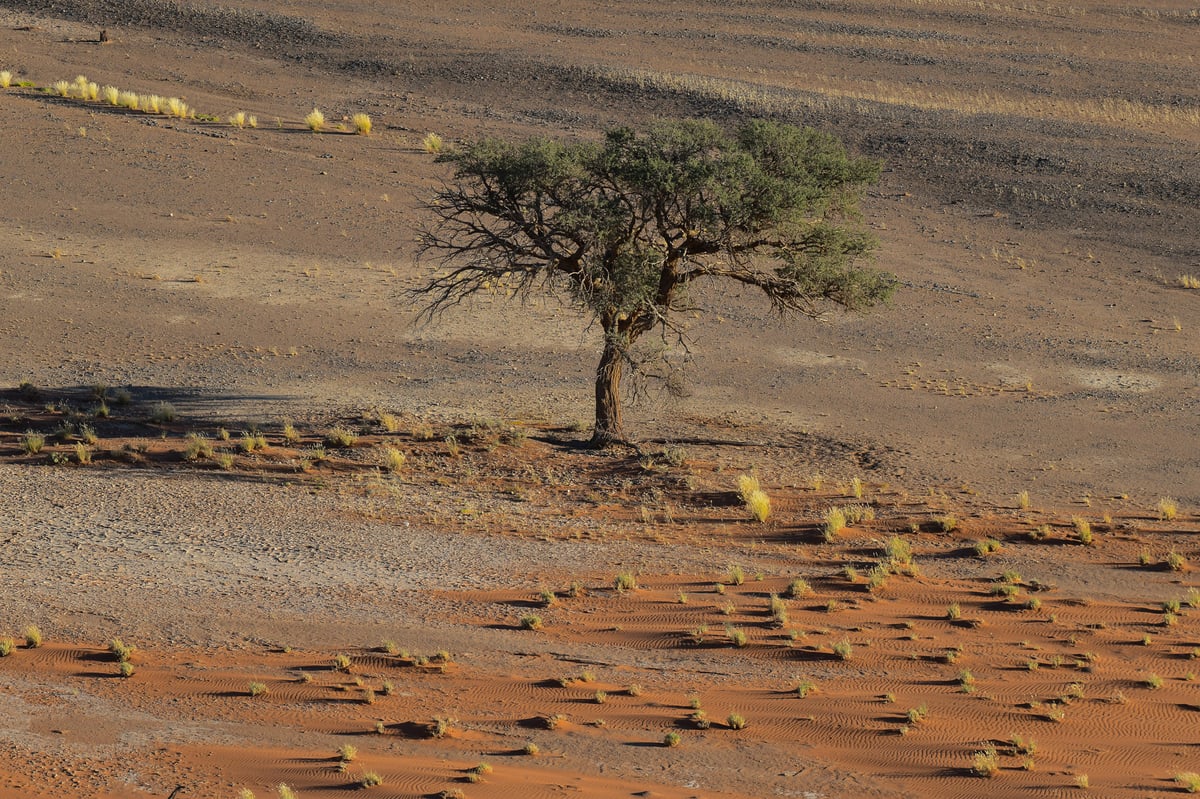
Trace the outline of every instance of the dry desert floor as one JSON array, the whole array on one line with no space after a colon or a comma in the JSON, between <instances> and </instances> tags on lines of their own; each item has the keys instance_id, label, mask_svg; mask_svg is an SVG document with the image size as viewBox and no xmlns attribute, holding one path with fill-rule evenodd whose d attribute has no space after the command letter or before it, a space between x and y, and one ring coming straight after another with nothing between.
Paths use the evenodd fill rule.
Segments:
<instances>
[{"instance_id":1,"label":"dry desert floor","mask_svg":"<svg viewBox=\"0 0 1200 799\"><path fill-rule=\"evenodd\" d=\"M194 1L0 0L0 170L0 652L0 779L0 797L286 797L455 797L1148 797L1200 790L1200 643L1198 391L1200 364L1200 11L1173 3L833 2L456 4L431 7L385 0ZM775 319L756 297L713 286L699 291L686 395L649 394L627 410L634 443L606 453L585 448L598 332L553 298L483 298L424 325L410 294L438 265L415 258L424 204L448 173L421 145L431 131L451 145L483 136L581 138L662 116L771 117L827 129L886 166L862 210L902 288L885 309L818 322ZM98 85L185 101L197 116L177 118L53 91L81 74ZM739 495L739 479L752 474L773 502L767 522L752 520ZM315 106L329 121L315 134L302 121ZM371 115L371 135L353 135L353 114Z\"/></svg>"}]
</instances>

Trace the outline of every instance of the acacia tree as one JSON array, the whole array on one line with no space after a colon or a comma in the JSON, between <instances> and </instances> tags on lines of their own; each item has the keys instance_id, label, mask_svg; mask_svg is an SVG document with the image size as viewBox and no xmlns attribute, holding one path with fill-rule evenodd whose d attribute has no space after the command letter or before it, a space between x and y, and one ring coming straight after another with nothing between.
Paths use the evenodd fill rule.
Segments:
<instances>
[{"instance_id":1,"label":"acacia tree","mask_svg":"<svg viewBox=\"0 0 1200 799\"><path fill-rule=\"evenodd\" d=\"M561 295L603 331L603 347L595 378L595 422L592 443L601 447L624 439L619 386L635 340L651 330L685 336L675 317L685 308L692 310L689 287L699 280L732 281L759 289L776 312L817 317L830 305L858 311L888 299L896 285L892 275L860 266L876 245L859 224L857 204L866 185L878 179L880 163L848 155L838 139L809 128L755 120L730 133L707 120L660 121L641 134L625 128L611 130L600 143L563 143L538 138L516 143L489 138L440 155L437 160L454 166L454 175L426 205L434 220L421 233L421 255L437 255L447 269L417 289L428 318L478 292L505 286L521 296L537 290Z\"/></svg>"}]
</instances>

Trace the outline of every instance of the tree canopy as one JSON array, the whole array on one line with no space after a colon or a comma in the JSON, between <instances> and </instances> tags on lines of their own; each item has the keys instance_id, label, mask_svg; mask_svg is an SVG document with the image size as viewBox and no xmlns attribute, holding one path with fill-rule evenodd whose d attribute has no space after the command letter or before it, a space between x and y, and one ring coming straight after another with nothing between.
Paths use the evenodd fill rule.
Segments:
<instances>
[{"instance_id":1,"label":"tree canopy","mask_svg":"<svg viewBox=\"0 0 1200 799\"><path fill-rule=\"evenodd\" d=\"M594 445L622 441L620 379L635 340L652 329L686 335L677 322L678 311L692 308L688 287L700 280L731 281L759 289L776 312L816 317L832 306L861 311L888 299L896 286L893 275L863 266L875 247L874 238L861 227L857 205L866 186L879 178L879 162L849 155L837 138L810 128L754 119L732 132L704 119L660 121L641 133L623 127L609 131L601 142L561 142L539 138L516 142L488 138L439 155L438 160L453 166L454 174L426 205L434 220L422 231L421 254L438 256L447 268L417 289L430 316L481 291L505 284L519 294L540 291L560 294L604 332L604 342L596 375Z\"/></svg>"}]
</instances>

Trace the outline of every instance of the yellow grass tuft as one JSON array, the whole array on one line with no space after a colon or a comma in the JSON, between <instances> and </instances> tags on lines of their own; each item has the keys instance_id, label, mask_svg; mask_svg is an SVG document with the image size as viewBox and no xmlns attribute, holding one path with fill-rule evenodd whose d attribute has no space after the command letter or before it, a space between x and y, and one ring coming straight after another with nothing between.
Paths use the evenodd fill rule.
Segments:
<instances>
[{"instance_id":1,"label":"yellow grass tuft","mask_svg":"<svg viewBox=\"0 0 1200 799\"><path fill-rule=\"evenodd\" d=\"M0 88L4 88L6 89L11 87L13 76L11 72L12 71L4 70L0 72Z\"/></svg>"},{"instance_id":2,"label":"yellow grass tuft","mask_svg":"<svg viewBox=\"0 0 1200 799\"><path fill-rule=\"evenodd\" d=\"M1178 511L1177 501L1169 497L1164 497L1159 500L1157 507L1159 519L1163 521L1172 521L1177 517Z\"/></svg>"},{"instance_id":3,"label":"yellow grass tuft","mask_svg":"<svg viewBox=\"0 0 1200 799\"><path fill-rule=\"evenodd\" d=\"M247 126L253 129L257 128L258 124L257 117L252 115L249 115L246 122Z\"/></svg>"},{"instance_id":4,"label":"yellow grass tuft","mask_svg":"<svg viewBox=\"0 0 1200 799\"><path fill-rule=\"evenodd\" d=\"M1195 793L1200 792L1200 774L1189 772L1184 772L1175 775L1174 780L1181 787L1184 792L1191 793Z\"/></svg>"},{"instance_id":5,"label":"yellow grass tuft","mask_svg":"<svg viewBox=\"0 0 1200 799\"><path fill-rule=\"evenodd\" d=\"M130 91L120 91L117 105L132 110L139 110L140 97L137 93Z\"/></svg>"},{"instance_id":6,"label":"yellow grass tuft","mask_svg":"<svg viewBox=\"0 0 1200 799\"><path fill-rule=\"evenodd\" d=\"M433 132L428 132L422 141L422 148L426 153L435 154L441 153L444 148L444 141L441 136Z\"/></svg>"},{"instance_id":7,"label":"yellow grass tuft","mask_svg":"<svg viewBox=\"0 0 1200 799\"><path fill-rule=\"evenodd\" d=\"M356 113L351 117L351 121L357 134L362 135L370 135L373 123L369 115L365 113Z\"/></svg>"},{"instance_id":8,"label":"yellow grass tuft","mask_svg":"<svg viewBox=\"0 0 1200 799\"><path fill-rule=\"evenodd\" d=\"M842 508L834 506L828 509L824 516L823 535L826 542L832 542L846 526L846 518Z\"/></svg>"},{"instance_id":9,"label":"yellow grass tuft","mask_svg":"<svg viewBox=\"0 0 1200 799\"><path fill-rule=\"evenodd\" d=\"M229 123L230 125L239 129L243 129L247 123L247 114L243 111L238 111L229 117Z\"/></svg>"},{"instance_id":10,"label":"yellow grass tuft","mask_svg":"<svg viewBox=\"0 0 1200 799\"><path fill-rule=\"evenodd\" d=\"M121 92L116 86L106 85L101 89L101 93L105 102L113 106L119 105Z\"/></svg>"},{"instance_id":11,"label":"yellow grass tuft","mask_svg":"<svg viewBox=\"0 0 1200 799\"><path fill-rule=\"evenodd\" d=\"M746 501L746 506L753 518L761 523L765 523L771 513L770 500L767 494L761 490L754 490Z\"/></svg>"},{"instance_id":12,"label":"yellow grass tuft","mask_svg":"<svg viewBox=\"0 0 1200 799\"><path fill-rule=\"evenodd\" d=\"M61 97L68 97L72 89L72 85L69 81L61 80L56 82L52 85L52 89L55 94Z\"/></svg>"},{"instance_id":13,"label":"yellow grass tuft","mask_svg":"<svg viewBox=\"0 0 1200 799\"><path fill-rule=\"evenodd\" d=\"M314 107L312 111L303 119L305 124L312 132L318 132L324 127L326 119L324 115L319 109Z\"/></svg>"},{"instance_id":14,"label":"yellow grass tuft","mask_svg":"<svg viewBox=\"0 0 1200 799\"><path fill-rule=\"evenodd\" d=\"M1200 289L1200 278L1193 275L1181 275L1178 280L1180 286L1187 289Z\"/></svg>"},{"instance_id":15,"label":"yellow grass tuft","mask_svg":"<svg viewBox=\"0 0 1200 799\"><path fill-rule=\"evenodd\" d=\"M743 502L748 503L751 495L756 491L760 491L760 484L758 480L754 475L748 474L739 475L738 482L738 489L739 495Z\"/></svg>"},{"instance_id":16,"label":"yellow grass tuft","mask_svg":"<svg viewBox=\"0 0 1200 799\"><path fill-rule=\"evenodd\" d=\"M387 471L395 473L402 470L406 461L406 457L404 453L397 449L388 447L384 451L384 466Z\"/></svg>"}]
</instances>

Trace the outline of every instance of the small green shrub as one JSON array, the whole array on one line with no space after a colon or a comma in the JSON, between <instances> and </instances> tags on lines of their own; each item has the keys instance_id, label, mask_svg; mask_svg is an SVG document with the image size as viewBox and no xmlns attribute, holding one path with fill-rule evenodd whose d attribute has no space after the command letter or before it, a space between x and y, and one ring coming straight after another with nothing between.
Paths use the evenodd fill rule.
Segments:
<instances>
[{"instance_id":1,"label":"small green shrub","mask_svg":"<svg viewBox=\"0 0 1200 799\"><path fill-rule=\"evenodd\" d=\"M617 591L630 591L637 588L637 583L636 576L631 572L621 572L616 577L614 581L614 586Z\"/></svg>"},{"instance_id":2,"label":"small green shrub","mask_svg":"<svg viewBox=\"0 0 1200 799\"><path fill-rule=\"evenodd\" d=\"M663 743L666 747L673 748L678 747L683 739L679 732L671 731L664 736Z\"/></svg>"},{"instance_id":3,"label":"small green shrub","mask_svg":"<svg viewBox=\"0 0 1200 799\"><path fill-rule=\"evenodd\" d=\"M520 618L520 625L522 629L537 631L543 629L543 619L539 616L535 614L528 614Z\"/></svg>"},{"instance_id":4,"label":"small green shrub","mask_svg":"<svg viewBox=\"0 0 1200 799\"><path fill-rule=\"evenodd\" d=\"M839 660L846 661L851 660L853 653L853 647L851 643L848 639L843 639L833 645L832 649L833 653Z\"/></svg>"},{"instance_id":5,"label":"small green shrub","mask_svg":"<svg viewBox=\"0 0 1200 799\"><path fill-rule=\"evenodd\" d=\"M358 783L364 788L375 787L383 784L383 779L377 772L365 772Z\"/></svg>"},{"instance_id":6,"label":"small green shrub","mask_svg":"<svg viewBox=\"0 0 1200 799\"><path fill-rule=\"evenodd\" d=\"M126 679L132 676L135 672L135 667L133 663L126 661L119 663L118 672L121 677Z\"/></svg>"},{"instance_id":7,"label":"small green shrub","mask_svg":"<svg viewBox=\"0 0 1200 799\"><path fill-rule=\"evenodd\" d=\"M731 712L726 719L727 726L731 729L736 730L741 730L745 728L747 724L747 720L743 716L736 712Z\"/></svg>"},{"instance_id":8,"label":"small green shrub","mask_svg":"<svg viewBox=\"0 0 1200 799\"><path fill-rule=\"evenodd\" d=\"M814 592L810 584L802 578L797 578L792 580L788 587L785 591L784 596L795 599L811 596Z\"/></svg>"},{"instance_id":9,"label":"small green shrub","mask_svg":"<svg viewBox=\"0 0 1200 799\"><path fill-rule=\"evenodd\" d=\"M262 682L253 681L249 683L248 690L249 696L257 698L269 694L268 686Z\"/></svg>"}]
</instances>

